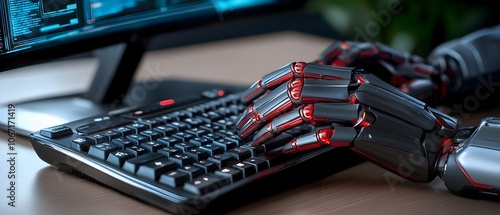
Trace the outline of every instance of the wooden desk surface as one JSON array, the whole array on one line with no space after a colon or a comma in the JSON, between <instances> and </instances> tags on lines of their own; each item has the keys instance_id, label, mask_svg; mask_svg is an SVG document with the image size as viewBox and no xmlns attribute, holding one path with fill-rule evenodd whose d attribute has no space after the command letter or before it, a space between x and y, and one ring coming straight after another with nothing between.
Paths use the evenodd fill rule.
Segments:
<instances>
[{"instance_id":1,"label":"wooden desk surface","mask_svg":"<svg viewBox=\"0 0 500 215\"><path fill-rule=\"evenodd\" d=\"M352 168L315 182L250 203L231 212L228 214L427 214L498 214L500 210L500 202L466 199L449 193L439 178L430 183L420 184L405 181L370 163L366 162ZM217 42L148 53L145 57L136 79L145 80L168 78L185 78L213 82L249 85L263 75L291 61L308 61L313 59L334 40L291 32L283 32L274 34ZM34 152L26 137L16 137L16 208L7 206L8 198L7 172L10 167L7 152L7 133L1 130L0 135L0 214L70 214L74 215L103 214L165 214L164 211L124 196L114 191L62 172L40 160ZM0 103L16 102L25 98L32 98L57 94L61 92L77 92L87 88L97 63L93 58L68 62L61 62L23 69L19 71L0 74ZM473 124L485 116L500 115L496 109L474 114L463 120ZM6 113L0 113L0 117L7 117Z\"/></svg>"}]
</instances>

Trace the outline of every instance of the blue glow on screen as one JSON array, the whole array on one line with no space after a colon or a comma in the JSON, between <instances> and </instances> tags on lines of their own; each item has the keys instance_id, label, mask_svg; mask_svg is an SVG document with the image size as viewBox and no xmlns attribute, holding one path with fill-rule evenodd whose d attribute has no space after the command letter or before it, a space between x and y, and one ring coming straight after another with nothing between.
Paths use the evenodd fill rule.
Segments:
<instances>
[{"instance_id":1,"label":"blue glow on screen","mask_svg":"<svg viewBox=\"0 0 500 215\"><path fill-rule=\"evenodd\" d=\"M137 3L141 1L142 0L93 0L89 1L91 2L90 6L92 11L92 15L96 18L98 19L98 18L107 16L119 13L127 9L133 8L137 6Z\"/></svg>"},{"instance_id":2,"label":"blue glow on screen","mask_svg":"<svg viewBox=\"0 0 500 215\"><path fill-rule=\"evenodd\" d=\"M217 11L222 12L229 11L237 9L245 8L255 6L271 3L275 2L275 0L213 0L213 2Z\"/></svg>"},{"instance_id":3,"label":"blue glow on screen","mask_svg":"<svg viewBox=\"0 0 500 215\"><path fill-rule=\"evenodd\" d=\"M120 23L123 18L130 15L131 19L136 15L143 17L149 16L150 13L155 16L157 12L168 13L170 9L175 12L185 7L187 9L202 5L207 8L208 5L213 6L220 16L221 13L247 8L269 4L277 3L277 0L159 0L42 0L0 0L0 9L4 10L0 21L6 21L8 25L0 26L0 55L15 50L23 50L34 45L54 41L78 34L92 31L94 24L105 26L109 24L115 25Z\"/></svg>"}]
</instances>

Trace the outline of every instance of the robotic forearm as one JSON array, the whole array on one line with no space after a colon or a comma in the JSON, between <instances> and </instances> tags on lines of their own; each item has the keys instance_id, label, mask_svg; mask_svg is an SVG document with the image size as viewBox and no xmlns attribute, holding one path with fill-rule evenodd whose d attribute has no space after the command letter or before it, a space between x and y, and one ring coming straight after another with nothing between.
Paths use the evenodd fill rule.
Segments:
<instances>
[{"instance_id":1,"label":"robotic forearm","mask_svg":"<svg viewBox=\"0 0 500 215\"><path fill-rule=\"evenodd\" d=\"M444 74L448 92L453 94L473 92L480 84L490 83L494 80L500 78L500 66L498 54L500 47L500 25L498 26L480 30L472 33L461 38L449 41L435 48L428 57L428 63L437 69L439 73Z\"/></svg>"},{"instance_id":2,"label":"robotic forearm","mask_svg":"<svg viewBox=\"0 0 500 215\"><path fill-rule=\"evenodd\" d=\"M500 118L487 117L483 119L478 127L464 128L457 132L452 140L453 145L447 149L437 163L436 168L440 177L445 181L445 185L452 193L460 195L466 195L487 194L496 196L500 195L500 161L500 143L498 140L498 135L500 131Z\"/></svg>"},{"instance_id":3,"label":"robotic forearm","mask_svg":"<svg viewBox=\"0 0 500 215\"><path fill-rule=\"evenodd\" d=\"M498 63L498 50L500 50L500 25L495 27L480 30L460 38L444 43L433 50L426 60L422 58L403 51L397 50L378 42L363 42L339 41L334 43L323 52L315 62L335 66L346 66L362 68L376 75L383 80L422 101L435 104L447 96L474 92L480 85L491 84L500 78L500 63Z\"/></svg>"},{"instance_id":4,"label":"robotic forearm","mask_svg":"<svg viewBox=\"0 0 500 215\"><path fill-rule=\"evenodd\" d=\"M409 180L417 182L429 182L438 175L445 180L446 186L454 193L463 194L465 190L475 190L491 193L498 193L500 176L498 171L488 171L488 167L494 170L500 163L500 145L491 136L496 129L500 129L500 123L495 124L499 119L487 118L477 129L467 128L459 128L455 119L431 107L378 78L359 69L348 67L338 67L313 63L296 62L287 65L263 77L242 94L242 102L249 105L236 124L242 138L251 140L256 144L266 144L283 132L302 124L312 124L315 128L313 132L300 136L285 144L282 149L285 154L327 146L336 147L348 147L358 154L380 166ZM483 158L482 162L487 162L487 168L476 160L478 156ZM488 153L488 156L482 156L483 153ZM489 137L487 142L484 137Z\"/></svg>"}]
</instances>

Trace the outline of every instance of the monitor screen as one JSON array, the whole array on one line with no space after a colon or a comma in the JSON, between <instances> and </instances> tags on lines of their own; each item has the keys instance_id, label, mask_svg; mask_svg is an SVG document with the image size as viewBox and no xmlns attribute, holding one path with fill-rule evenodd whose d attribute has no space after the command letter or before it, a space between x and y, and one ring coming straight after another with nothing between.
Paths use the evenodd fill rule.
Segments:
<instances>
[{"instance_id":1,"label":"monitor screen","mask_svg":"<svg viewBox=\"0 0 500 215\"><path fill-rule=\"evenodd\" d=\"M31 64L57 57L62 57L67 55L108 45L129 39L131 34L145 34L149 32L168 32L187 25L199 23L204 21L220 19L224 13L247 8L283 4L292 1L274 0L1 0L0 5L0 71Z\"/></svg>"}]
</instances>

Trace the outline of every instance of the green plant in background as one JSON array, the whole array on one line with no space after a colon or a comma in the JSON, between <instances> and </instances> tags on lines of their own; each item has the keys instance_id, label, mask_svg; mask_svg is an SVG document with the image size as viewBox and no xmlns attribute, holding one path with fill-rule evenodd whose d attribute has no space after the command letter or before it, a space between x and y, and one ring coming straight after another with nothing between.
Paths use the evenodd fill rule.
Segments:
<instances>
[{"instance_id":1,"label":"green plant in background","mask_svg":"<svg viewBox=\"0 0 500 215\"><path fill-rule=\"evenodd\" d=\"M364 41L379 41L398 49L408 51L426 57L434 47L444 42L464 35L480 28L495 24L498 20L494 20L493 2L477 0L478 1L426 0L310 0L305 4L306 11L321 12L334 29L343 35L347 40Z\"/></svg>"}]
</instances>

